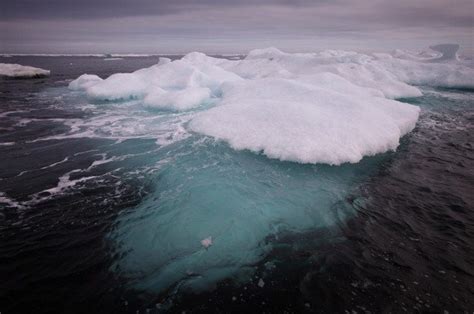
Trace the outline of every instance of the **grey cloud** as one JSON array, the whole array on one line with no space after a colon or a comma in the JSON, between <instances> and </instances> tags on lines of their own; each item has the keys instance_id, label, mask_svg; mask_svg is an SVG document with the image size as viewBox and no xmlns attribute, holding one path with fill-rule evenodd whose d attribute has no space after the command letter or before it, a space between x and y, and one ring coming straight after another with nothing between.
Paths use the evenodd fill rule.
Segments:
<instances>
[{"instance_id":1,"label":"grey cloud","mask_svg":"<svg viewBox=\"0 0 474 314\"><path fill-rule=\"evenodd\" d=\"M365 46L391 48L399 46L414 47L440 41L455 41L472 46L474 1L470 0L402 0L398 1L386 0L320 0L316 1L264 0L258 1L242 0L238 1L222 0L169 0L165 1L147 0L44 0L9 0L2 4L2 18L0 22L0 50L34 52L93 52L100 51L129 52L168 52L199 50L223 52L245 51L258 46L272 45L291 50L313 50L317 48L356 48Z\"/></svg>"},{"instance_id":2,"label":"grey cloud","mask_svg":"<svg viewBox=\"0 0 474 314\"><path fill-rule=\"evenodd\" d=\"M202 6L211 6L233 8L241 6L257 6L268 5L297 6L313 5L319 2L325 2L330 0L320 0L316 1L304 0L241 0L237 1L233 0L79 0L10 0L6 0L2 5L1 15L3 19L13 19L22 18L26 19L63 18L75 18L88 19L146 15L155 15L157 16L178 13Z\"/></svg>"}]
</instances>

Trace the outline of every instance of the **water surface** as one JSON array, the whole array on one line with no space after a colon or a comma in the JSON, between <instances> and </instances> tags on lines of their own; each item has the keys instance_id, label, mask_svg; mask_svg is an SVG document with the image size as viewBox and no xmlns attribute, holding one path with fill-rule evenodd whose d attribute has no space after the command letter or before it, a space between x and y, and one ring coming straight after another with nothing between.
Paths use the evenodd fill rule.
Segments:
<instances>
[{"instance_id":1,"label":"water surface","mask_svg":"<svg viewBox=\"0 0 474 314\"><path fill-rule=\"evenodd\" d=\"M468 90L424 88L424 97L403 100L421 106L422 112L417 128L404 138L397 152L366 158L358 164L335 167L282 162L245 151L234 151L225 144L185 131L192 112L178 114L144 108L139 102L93 103L82 95L66 90L67 82L84 73L96 73L103 77L118 72L129 72L158 62L154 57L108 61L95 57L11 57L0 62L18 63L51 69L52 77L32 80L3 80L0 89L0 238L0 306L4 312L122 312L151 311L222 312L263 311L272 312L415 311L471 311L474 307L473 289L474 241L473 92ZM210 237L213 245L205 249L200 241Z\"/></svg>"}]
</instances>

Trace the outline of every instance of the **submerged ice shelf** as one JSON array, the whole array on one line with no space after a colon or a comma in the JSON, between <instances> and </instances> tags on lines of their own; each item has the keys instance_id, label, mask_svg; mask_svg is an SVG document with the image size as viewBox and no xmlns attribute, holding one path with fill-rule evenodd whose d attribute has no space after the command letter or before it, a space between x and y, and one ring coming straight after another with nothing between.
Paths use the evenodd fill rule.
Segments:
<instances>
[{"instance_id":1,"label":"submerged ice shelf","mask_svg":"<svg viewBox=\"0 0 474 314\"><path fill-rule=\"evenodd\" d=\"M248 281L255 269L253 265L265 257L272 248L276 239L286 234L333 227L344 221L353 214L345 200L357 183L376 171L381 158L367 159L356 165L347 164L337 167L322 165L318 166L273 160L244 151L234 151L222 143L215 143L211 140L196 136L164 148L159 154L161 158L168 157L167 162L162 164L153 184L154 191L137 206L121 213L109 238L115 245L120 257L111 269L126 278L131 288L159 293L174 287L196 290L207 289L220 280L227 278Z\"/></svg>"},{"instance_id":2,"label":"submerged ice shelf","mask_svg":"<svg viewBox=\"0 0 474 314\"><path fill-rule=\"evenodd\" d=\"M152 191L139 205L123 212L119 217L109 237L118 253L113 269L129 281L133 288L161 292L173 287L206 288L222 279L252 273L252 265L264 257L272 247L273 239L284 233L334 227L353 213L345 202L347 195L365 178L378 169L379 161L385 157L363 158L396 149L401 137L415 128L420 108L395 99L421 96L422 92L416 85L474 88L472 63L457 60L454 46L436 47L429 57L398 51L393 54L365 54L341 51L326 51L308 54L288 54L273 48L252 51L242 61L213 58L200 53L191 53L179 60L161 59L157 65L131 73L117 73L105 79L86 73L68 85L77 95L86 95L103 114L74 127L81 131L85 125L88 131L71 136L107 136L120 139L155 138L158 148L154 154L159 168L152 180Z\"/></svg>"}]
</instances>

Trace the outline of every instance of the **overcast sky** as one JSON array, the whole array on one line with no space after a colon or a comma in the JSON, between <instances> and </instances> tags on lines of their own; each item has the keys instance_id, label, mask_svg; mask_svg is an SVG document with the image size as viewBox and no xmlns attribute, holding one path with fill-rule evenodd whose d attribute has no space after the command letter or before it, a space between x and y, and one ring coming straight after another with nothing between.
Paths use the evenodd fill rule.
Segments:
<instances>
[{"instance_id":1,"label":"overcast sky","mask_svg":"<svg viewBox=\"0 0 474 314\"><path fill-rule=\"evenodd\" d=\"M258 1L242 0L16 0L0 0L0 52L41 53L178 53L198 50L209 53L240 53L259 47L274 46L287 51L311 51L331 48L336 49L364 49L387 50L396 48L417 49L437 43L459 43L466 48L474 48L474 0L314 0L264 0Z\"/></svg>"}]
</instances>

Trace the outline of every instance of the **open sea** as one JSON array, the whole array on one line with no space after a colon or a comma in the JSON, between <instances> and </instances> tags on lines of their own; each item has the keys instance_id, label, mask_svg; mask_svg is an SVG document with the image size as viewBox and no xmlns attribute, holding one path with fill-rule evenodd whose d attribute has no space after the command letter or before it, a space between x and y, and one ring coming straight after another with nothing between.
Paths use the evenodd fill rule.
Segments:
<instances>
[{"instance_id":1,"label":"open sea","mask_svg":"<svg viewBox=\"0 0 474 314\"><path fill-rule=\"evenodd\" d=\"M0 63L17 63L51 70L51 77L34 79L0 79L0 313L425 313L474 313L474 90L422 87L423 97L401 100L421 107L422 111L416 129L403 138L397 151L364 158L360 163L337 166L301 164L275 160L247 151L235 151L226 144L185 130L190 113L175 113L145 108L137 101L100 103L89 100L81 93L68 90L67 83L85 73L96 74L103 78L118 72L129 72L156 64L159 57L132 57L110 60L99 57L50 57L16 56L0 58ZM200 242L207 239L213 243L208 247Z\"/></svg>"}]
</instances>

